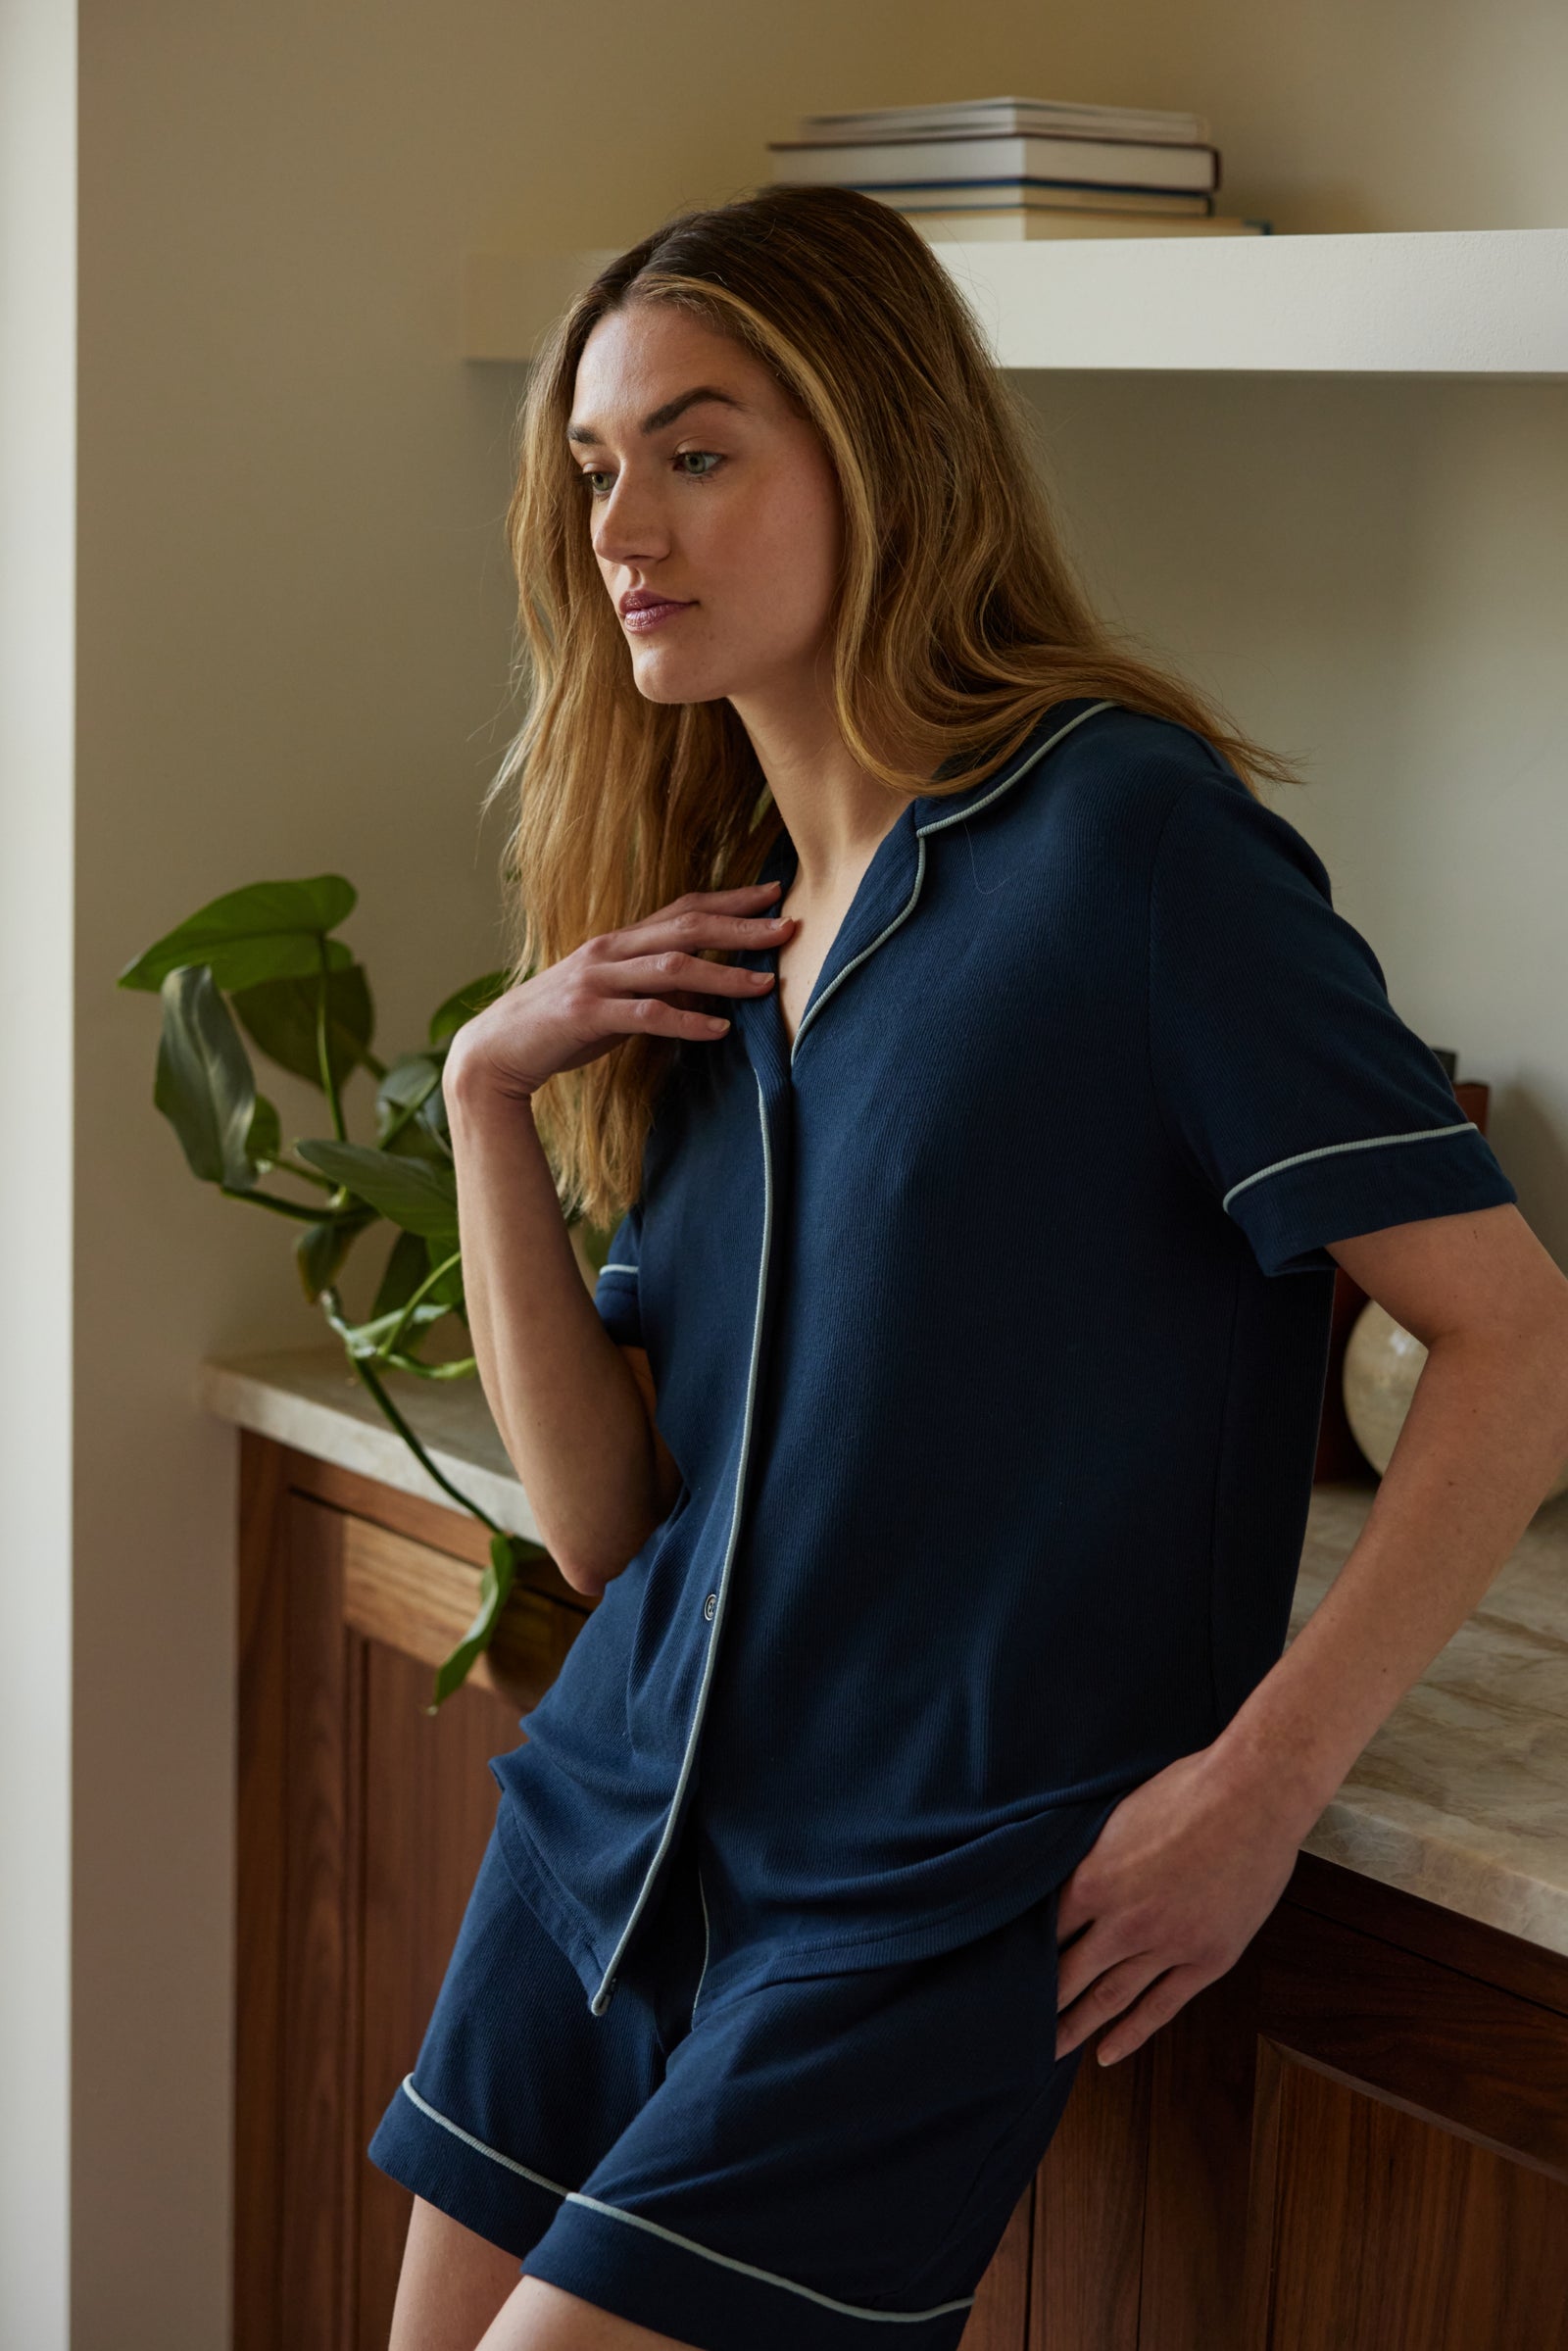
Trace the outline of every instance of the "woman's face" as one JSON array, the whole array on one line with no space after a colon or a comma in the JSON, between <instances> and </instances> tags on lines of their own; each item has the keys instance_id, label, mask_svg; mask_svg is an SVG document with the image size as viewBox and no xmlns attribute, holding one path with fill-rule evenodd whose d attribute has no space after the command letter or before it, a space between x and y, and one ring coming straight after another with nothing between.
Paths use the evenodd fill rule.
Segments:
<instances>
[{"instance_id":1,"label":"woman's face","mask_svg":"<svg viewBox=\"0 0 1568 2351\"><path fill-rule=\"evenodd\" d=\"M651 701L686 704L729 698L741 709L816 700L815 658L824 643L840 545L841 511L833 469L813 427L794 410L768 369L745 348L670 303L634 302L599 320L580 354L568 429L569 462L582 475L581 493L594 552L629 648L637 689Z\"/></svg>"}]
</instances>

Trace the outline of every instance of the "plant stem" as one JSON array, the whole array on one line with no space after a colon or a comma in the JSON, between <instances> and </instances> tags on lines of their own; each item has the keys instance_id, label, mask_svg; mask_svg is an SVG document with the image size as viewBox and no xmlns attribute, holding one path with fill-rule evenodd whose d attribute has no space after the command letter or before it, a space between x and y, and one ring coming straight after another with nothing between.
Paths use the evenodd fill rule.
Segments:
<instances>
[{"instance_id":1,"label":"plant stem","mask_svg":"<svg viewBox=\"0 0 1568 2351\"><path fill-rule=\"evenodd\" d=\"M434 1482L458 1503L498 1536L507 1533L480 1506L464 1495L435 1465L365 1358L354 1354L351 1348L350 1357L355 1369L385 1416ZM335 1287L329 1284L320 1294L324 1311L333 1328L342 1336L346 1327L342 1315L342 1303Z\"/></svg>"},{"instance_id":2,"label":"plant stem","mask_svg":"<svg viewBox=\"0 0 1568 2351\"><path fill-rule=\"evenodd\" d=\"M272 1162L279 1172L285 1172L328 1192L339 1189L328 1176L290 1155Z\"/></svg>"},{"instance_id":3,"label":"plant stem","mask_svg":"<svg viewBox=\"0 0 1568 2351\"><path fill-rule=\"evenodd\" d=\"M334 1221L345 1212L330 1204L322 1207L289 1201L256 1190L245 1190L220 1182L218 1189L222 1196L253 1204L289 1218L315 1224ZM345 1200L350 1197L344 1192Z\"/></svg>"},{"instance_id":4,"label":"plant stem","mask_svg":"<svg viewBox=\"0 0 1568 2351\"><path fill-rule=\"evenodd\" d=\"M455 1251L430 1271L405 1303L401 1313L377 1352L380 1359L388 1359L398 1345L409 1322L424 1295L453 1267L461 1263L461 1249Z\"/></svg>"}]
</instances>

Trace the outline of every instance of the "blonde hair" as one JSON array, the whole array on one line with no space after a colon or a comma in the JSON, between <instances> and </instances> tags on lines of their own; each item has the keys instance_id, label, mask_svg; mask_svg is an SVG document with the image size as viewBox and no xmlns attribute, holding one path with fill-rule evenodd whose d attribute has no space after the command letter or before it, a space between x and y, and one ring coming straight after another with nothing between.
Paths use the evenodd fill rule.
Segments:
<instances>
[{"instance_id":1,"label":"blonde hair","mask_svg":"<svg viewBox=\"0 0 1568 2351\"><path fill-rule=\"evenodd\" d=\"M637 692L621 626L597 567L565 436L579 357L596 322L629 302L677 303L759 358L818 433L836 475L845 523L831 623L833 700L843 741L859 766L900 794L939 798L968 789L1004 763L1052 706L1078 697L1103 698L1197 729L1254 790L1256 776L1299 783L1290 763L1243 735L1191 687L1115 640L1070 573L1032 447L1028 413L989 357L978 325L932 249L900 213L851 189L779 183L720 207L682 211L612 262L560 317L536 362L521 411L517 469L506 526L519 592L518 674L528 672L528 711L484 801L516 783L517 814L506 853L516 981L565 956L591 936L632 924L687 891L731 888L753 879L782 823L744 728L728 701L659 705ZM638 1033L538 1089L534 1108L565 1212L610 1227L639 1194L644 1142L677 1040ZM891 746L906 749L910 766L890 763Z\"/></svg>"}]
</instances>

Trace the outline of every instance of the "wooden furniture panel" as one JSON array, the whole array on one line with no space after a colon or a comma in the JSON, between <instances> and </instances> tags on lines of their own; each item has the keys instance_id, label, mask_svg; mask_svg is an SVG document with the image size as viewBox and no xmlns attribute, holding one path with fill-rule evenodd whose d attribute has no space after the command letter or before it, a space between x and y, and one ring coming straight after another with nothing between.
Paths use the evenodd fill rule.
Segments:
<instances>
[{"instance_id":1,"label":"wooden furniture panel","mask_svg":"<svg viewBox=\"0 0 1568 2351\"><path fill-rule=\"evenodd\" d=\"M472 1621L486 1550L482 1527L248 1435L242 1438L239 1813L233 2339L237 2351L384 2351L411 2200L363 2152L381 2111L414 2062L493 1822L499 1793L486 1762L518 1742L518 1714L537 1701L592 1605L537 1562L514 1592L493 1652L434 1716L429 1711L434 1668Z\"/></svg>"},{"instance_id":2,"label":"wooden furniture panel","mask_svg":"<svg viewBox=\"0 0 1568 2351\"><path fill-rule=\"evenodd\" d=\"M412 2199L406 2190L368 2161L363 2149L417 2052L495 1817L499 1792L485 1763L518 1738L514 1710L465 1685L432 1720L423 1710L429 1699L429 1661L416 1662L371 1642L363 1646L365 1782L390 1799L367 1802L360 1909L364 1924L361 1981L366 1988L349 2140L360 2183L359 2225L354 2230L358 2332L345 2328L342 2340L359 2351L384 2351Z\"/></svg>"},{"instance_id":3,"label":"wooden furniture panel","mask_svg":"<svg viewBox=\"0 0 1568 2351\"><path fill-rule=\"evenodd\" d=\"M981 2285L962 2351L1568 2351L1568 1960L1303 1854L1283 1899L1237 1966L1118 2066L1102 2070L1087 2051L1061 2126ZM496 1813L489 1758L511 1748L593 1606L542 1559L523 1570L492 1651L437 1714L429 1711L434 1671L474 1616L489 1539L479 1522L246 1433L241 1435L234 2351L384 2351L411 2198L368 2161L364 2148L418 2047Z\"/></svg>"}]
</instances>

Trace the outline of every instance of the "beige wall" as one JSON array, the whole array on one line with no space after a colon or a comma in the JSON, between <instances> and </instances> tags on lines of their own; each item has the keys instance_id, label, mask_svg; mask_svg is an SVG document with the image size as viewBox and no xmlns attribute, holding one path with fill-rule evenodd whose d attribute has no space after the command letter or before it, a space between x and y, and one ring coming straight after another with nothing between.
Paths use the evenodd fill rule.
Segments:
<instances>
[{"instance_id":1,"label":"beige wall","mask_svg":"<svg viewBox=\"0 0 1568 2351\"><path fill-rule=\"evenodd\" d=\"M764 174L763 143L808 109L1007 91L1197 108L1213 117L1232 209L1270 214L1282 229L1539 225L1568 218L1568 164L1547 104L1568 60L1568 29L1544 9L1363 8L1049 11L1007 0L987 11L799 0L787 9L541 4L195 6L193 0L100 0L82 12L76 1030L74 2294L78 2351L208 2351L225 2337L228 2200L233 1438L187 1401L202 1352L317 1336L273 1223L196 1189L150 1099L157 1007L112 987L125 958L204 898L254 877L344 870L363 892L351 932L377 983L386 1041L411 1044L438 995L494 959L498 826L478 833L474 806L504 737L510 605L500 528L516 374L458 361L458 261L468 246L629 240L678 201L734 194ZM1327 785L1298 822L1323 841L1422 1031L1521 1090L1506 1130L1544 1220L1559 1216L1564 1061L1518 965L1551 917L1546 867L1561 855L1545 638L1561 620L1562 388L1078 381L1038 389L1076 527L1106 592L1258 727L1310 753ZM12 2109L4 2160L15 2170L33 2126ZM286 1127L319 1132L308 1100L283 1098Z\"/></svg>"}]
</instances>

